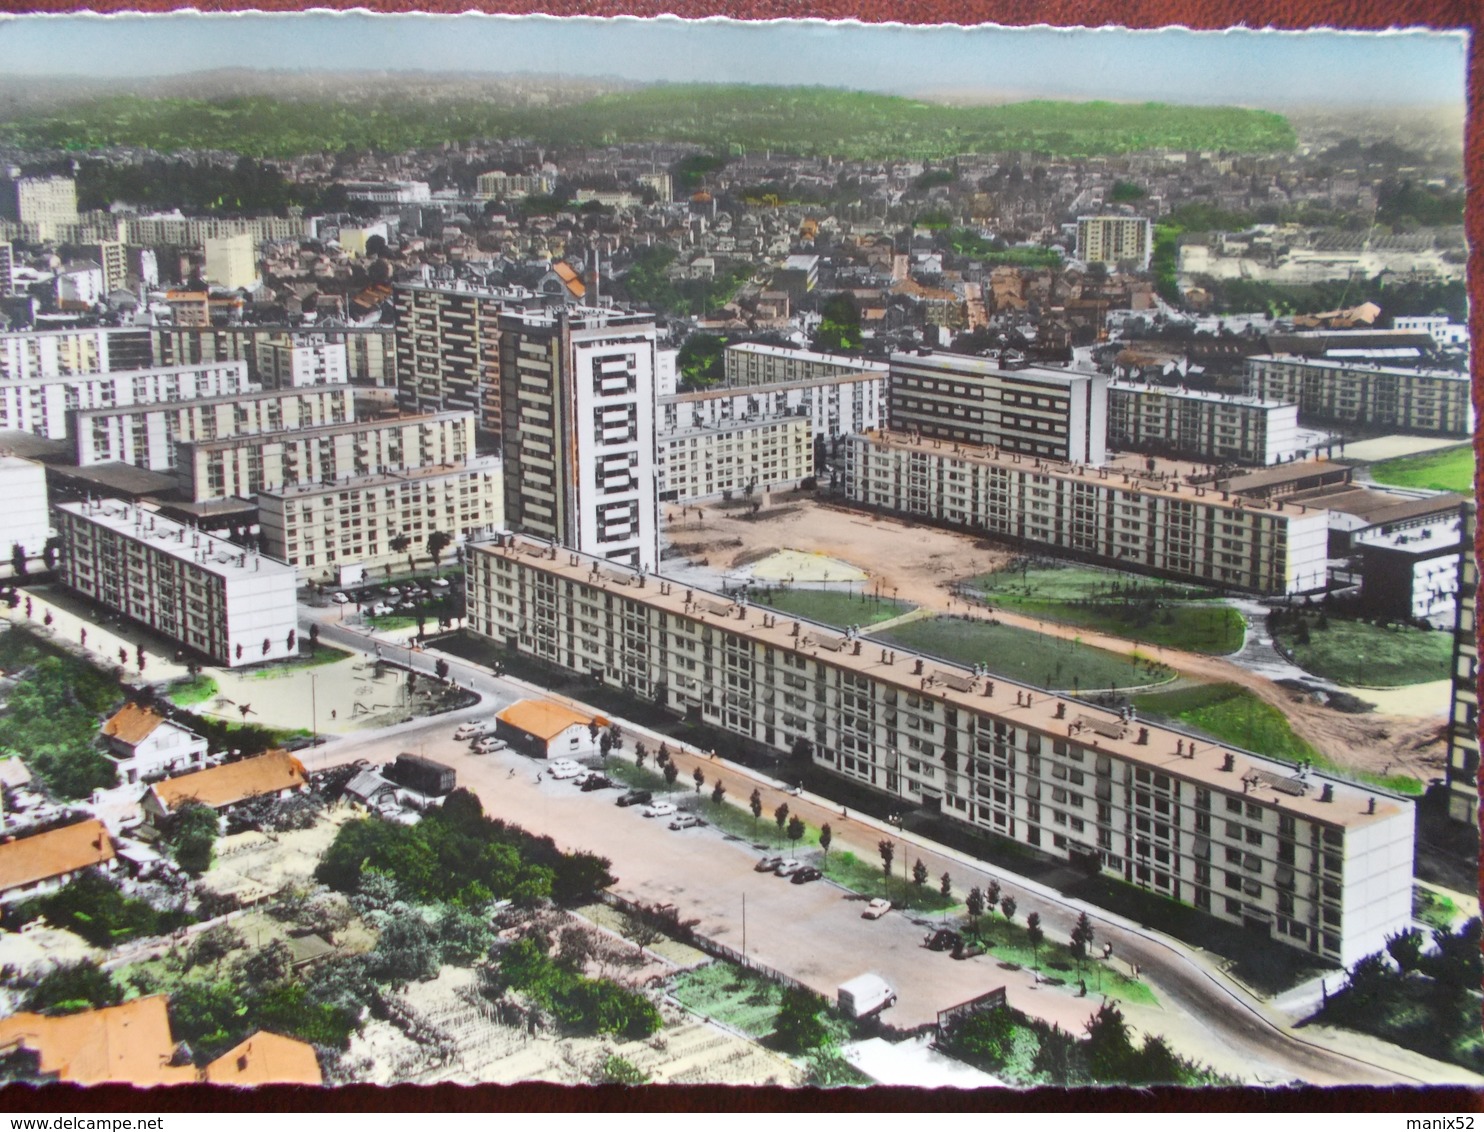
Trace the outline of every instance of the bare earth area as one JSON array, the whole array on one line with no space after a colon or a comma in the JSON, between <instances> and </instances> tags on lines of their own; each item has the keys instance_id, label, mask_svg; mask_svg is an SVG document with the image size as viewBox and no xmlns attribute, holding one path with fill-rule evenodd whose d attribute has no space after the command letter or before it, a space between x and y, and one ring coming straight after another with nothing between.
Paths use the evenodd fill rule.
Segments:
<instances>
[{"instance_id":1,"label":"bare earth area","mask_svg":"<svg viewBox=\"0 0 1484 1132\"><path fill-rule=\"evenodd\" d=\"M786 505L747 519L745 510L695 509L665 527L665 538L716 577L733 576L772 551L786 548L798 552L797 563L817 554L865 568L869 578L861 585L929 611L964 613L970 610L950 592L954 582L1007 565L1018 554L1014 548L964 534L828 505L790 500ZM1378 773L1410 773L1424 782L1445 772L1447 694L1436 695L1433 689L1399 689L1387 696L1389 713L1341 714L1224 659L1158 647L1157 660L1201 682L1228 682L1247 688L1288 715L1293 730L1338 765ZM1126 655L1149 647L1084 629L1068 627L997 609L994 619Z\"/></svg>"}]
</instances>

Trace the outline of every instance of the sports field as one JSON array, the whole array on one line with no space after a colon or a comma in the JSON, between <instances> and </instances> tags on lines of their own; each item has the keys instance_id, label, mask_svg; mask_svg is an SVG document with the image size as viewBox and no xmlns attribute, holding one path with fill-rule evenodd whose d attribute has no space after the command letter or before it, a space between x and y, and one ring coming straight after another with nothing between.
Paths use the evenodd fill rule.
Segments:
<instances>
[{"instance_id":1,"label":"sports field","mask_svg":"<svg viewBox=\"0 0 1484 1132\"><path fill-rule=\"evenodd\" d=\"M1372 465L1369 470L1372 478L1378 483L1396 486L1472 494L1474 488L1475 466L1475 454L1472 446L1467 444L1417 455L1401 457Z\"/></svg>"}]
</instances>

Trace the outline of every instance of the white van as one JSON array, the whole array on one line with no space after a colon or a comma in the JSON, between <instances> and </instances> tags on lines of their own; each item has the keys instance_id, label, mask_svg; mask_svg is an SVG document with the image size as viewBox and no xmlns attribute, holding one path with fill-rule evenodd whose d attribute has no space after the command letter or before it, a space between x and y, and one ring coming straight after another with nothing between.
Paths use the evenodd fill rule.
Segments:
<instances>
[{"instance_id":1,"label":"white van","mask_svg":"<svg viewBox=\"0 0 1484 1132\"><path fill-rule=\"evenodd\" d=\"M897 1001L896 991L882 978L874 974L863 974L838 987L837 996L839 1008L849 1017L858 1019L866 1017L892 1005Z\"/></svg>"}]
</instances>

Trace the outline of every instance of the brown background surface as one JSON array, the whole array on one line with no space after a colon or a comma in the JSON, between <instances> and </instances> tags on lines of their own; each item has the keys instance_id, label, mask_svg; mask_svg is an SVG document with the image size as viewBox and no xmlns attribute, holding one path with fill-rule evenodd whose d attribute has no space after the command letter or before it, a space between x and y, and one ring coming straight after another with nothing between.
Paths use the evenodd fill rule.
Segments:
<instances>
[{"instance_id":1,"label":"brown background surface","mask_svg":"<svg viewBox=\"0 0 1484 1132\"><path fill-rule=\"evenodd\" d=\"M526 1086L352 1088L313 1090L268 1087L244 1093L193 1085L152 1091L64 1086L0 1088L0 1112L80 1113L84 1112L163 1113L222 1110L303 1111L326 1110L395 1111L788 1111L849 1112L973 1110L1047 1112L1100 1110L1235 1111L1397 1111L1420 1115L1484 1111L1484 1096L1459 1087L1430 1089L1136 1090L1117 1089L936 1091L889 1088L819 1090L693 1088ZM1474 373L1484 370L1484 341L1478 312L1484 215L1476 190L1484 176L1484 144L1478 95L1484 75L1484 47L1479 40L1484 8L1467 0L1144 0L985 0L976 4L965 0L761 0L727 3L686 0L664 3L641 0L559 0L495 3L451 0L398 3L385 0L314 0L313 8L399 12L479 10L515 14L727 17L752 20L807 17L878 22L1083 26L1304 29L1324 27L1363 30L1409 27L1470 30L1467 164L1471 188L1467 212ZM132 3L109 0L92 4L0 0L0 13L168 11L183 6L163 0ZM196 3L202 11L295 11L312 5L291 0L266 0L260 3Z\"/></svg>"}]
</instances>

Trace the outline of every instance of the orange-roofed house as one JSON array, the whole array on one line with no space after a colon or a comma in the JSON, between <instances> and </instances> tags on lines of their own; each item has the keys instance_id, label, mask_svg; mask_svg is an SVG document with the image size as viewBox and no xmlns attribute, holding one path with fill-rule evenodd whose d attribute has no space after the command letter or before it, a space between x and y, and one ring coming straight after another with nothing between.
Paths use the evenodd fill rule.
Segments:
<instances>
[{"instance_id":1,"label":"orange-roofed house","mask_svg":"<svg viewBox=\"0 0 1484 1132\"><path fill-rule=\"evenodd\" d=\"M496 715L496 736L527 755L545 759L561 757L577 758L591 756L599 752L599 743L592 733L592 724L596 722L600 729L607 726L607 721L580 713L561 704L538 700L520 700Z\"/></svg>"},{"instance_id":2,"label":"orange-roofed house","mask_svg":"<svg viewBox=\"0 0 1484 1132\"><path fill-rule=\"evenodd\" d=\"M165 995L154 995L114 1006L58 1017L23 1012L0 1020L0 1055L25 1049L36 1058L38 1075L45 1079L82 1085L125 1083L140 1087L207 1082L215 1084L254 1085L275 1083L320 1085L322 1077L313 1048L301 1041L259 1031L200 1071L172 1039Z\"/></svg>"},{"instance_id":3,"label":"orange-roofed house","mask_svg":"<svg viewBox=\"0 0 1484 1132\"><path fill-rule=\"evenodd\" d=\"M151 708L129 702L105 723L102 730L109 743L109 757L115 762L121 782L132 783L203 767L207 753L207 739L166 719Z\"/></svg>"},{"instance_id":4,"label":"orange-roofed house","mask_svg":"<svg viewBox=\"0 0 1484 1132\"><path fill-rule=\"evenodd\" d=\"M115 848L106 827L98 819L89 819L72 825L0 844L0 906L59 889L83 869L96 866L113 869L116 859Z\"/></svg>"},{"instance_id":5,"label":"orange-roofed house","mask_svg":"<svg viewBox=\"0 0 1484 1132\"><path fill-rule=\"evenodd\" d=\"M142 804L147 820L153 823L173 813L188 802L195 801L219 811L225 811L242 802L265 796L286 796L290 792L308 790L307 775L302 764L287 751L277 750L262 755L157 782L145 793Z\"/></svg>"},{"instance_id":6,"label":"orange-roofed house","mask_svg":"<svg viewBox=\"0 0 1484 1132\"><path fill-rule=\"evenodd\" d=\"M202 1076L209 1084L243 1086L273 1084L322 1085L323 1078L313 1047L301 1041L260 1030L206 1066Z\"/></svg>"}]
</instances>

